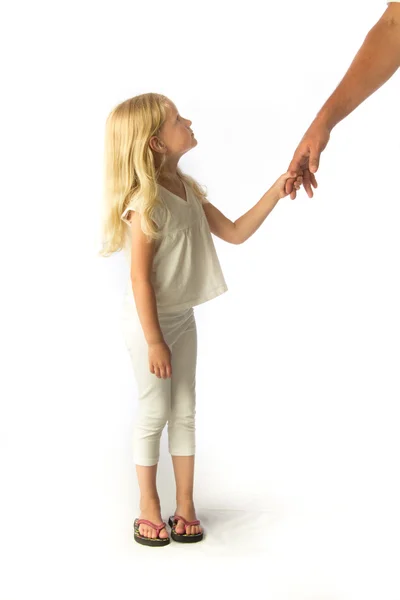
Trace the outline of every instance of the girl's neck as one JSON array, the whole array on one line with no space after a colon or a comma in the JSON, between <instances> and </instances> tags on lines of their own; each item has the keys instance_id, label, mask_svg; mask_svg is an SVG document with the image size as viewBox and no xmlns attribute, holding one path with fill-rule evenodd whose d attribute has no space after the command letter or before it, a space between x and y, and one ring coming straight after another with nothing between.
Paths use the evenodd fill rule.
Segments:
<instances>
[{"instance_id":1,"label":"girl's neck","mask_svg":"<svg viewBox=\"0 0 400 600\"><path fill-rule=\"evenodd\" d=\"M164 181L173 183L179 181L180 178L177 171L178 167L178 160L173 160L175 161L168 162L163 165L162 169L159 174L158 179Z\"/></svg>"},{"instance_id":2,"label":"girl's neck","mask_svg":"<svg viewBox=\"0 0 400 600\"><path fill-rule=\"evenodd\" d=\"M180 181L180 177L176 169L174 170L176 171L161 171L158 178L160 182L161 181L173 184L173 183Z\"/></svg>"}]
</instances>

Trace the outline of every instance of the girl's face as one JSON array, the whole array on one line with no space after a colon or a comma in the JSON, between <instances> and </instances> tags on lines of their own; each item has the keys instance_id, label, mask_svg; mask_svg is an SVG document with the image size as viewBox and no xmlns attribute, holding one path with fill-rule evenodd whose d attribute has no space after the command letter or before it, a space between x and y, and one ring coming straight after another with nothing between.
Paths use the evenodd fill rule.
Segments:
<instances>
[{"instance_id":1,"label":"girl's face","mask_svg":"<svg viewBox=\"0 0 400 600\"><path fill-rule=\"evenodd\" d=\"M169 156L180 157L198 144L191 129L191 121L182 117L173 103L169 102L167 106L167 116L165 121L160 130L158 138L158 147L151 144L152 148Z\"/></svg>"}]
</instances>

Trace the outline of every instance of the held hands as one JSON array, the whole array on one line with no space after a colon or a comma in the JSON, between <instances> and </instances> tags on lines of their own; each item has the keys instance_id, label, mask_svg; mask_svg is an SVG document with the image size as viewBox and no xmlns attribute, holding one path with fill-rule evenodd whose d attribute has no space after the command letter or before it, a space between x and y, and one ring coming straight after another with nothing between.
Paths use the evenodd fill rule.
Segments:
<instances>
[{"instance_id":1,"label":"held hands","mask_svg":"<svg viewBox=\"0 0 400 600\"><path fill-rule=\"evenodd\" d=\"M154 343L148 345L148 355L150 372L154 374L159 378L165 379L171 377L172 373L171 358L171 350L165 341Z\"/></svg>"},{"instance_id":2,"label":"held hands","mask_svg":"<svg viewBox=\"0 0 400 600\"><path fill-rule=\"evenodd\" d=\"M326 147L330 138L330 129L321 121L315 120L304 135L295 152L292 160L289 166L289 170L303 175L303 185L307 194L311 199L313 196L313 191L312 187L317 188L318 184L314 175L317 171L319 167L320 156L322 152ZM296 198L297 191L294 187L292 179L288 179L285 186L285 190L292 200Z\"/></svg>"},{"instance_id":3,"label":"held hands","mask_svg":"<svg viewBox=\"0 0 400 600\"><path fill-rule=\"evenodd\" d=\"M290 171L280 176L271 188L271 191L278 200L288 195L285 189L287 182L290 181L294 190L298 191L303 183L303 179L301 174L297 175L296 171Z\"/></svg>"}]
</instances>

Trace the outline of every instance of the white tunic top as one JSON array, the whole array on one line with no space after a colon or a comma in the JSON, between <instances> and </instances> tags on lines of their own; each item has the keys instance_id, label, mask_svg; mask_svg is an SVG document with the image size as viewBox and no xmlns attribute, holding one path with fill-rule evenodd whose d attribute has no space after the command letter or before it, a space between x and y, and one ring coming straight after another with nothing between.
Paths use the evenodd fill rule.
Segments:
<instances>
[{"instance_id":1,"label":"white tunic top","mask_svg":"<svg viewBox=\"0 0 400 600\"><path fill-rule=\"evenodd\" d=\"M155 292L158 312L163 313L184 310L207 301L220 295L228 290L216 251L202 203L189 186L185 184L187 201L158 184L159 193L164 205L155 207L152 218L158 226L162 236L155 241L155 251L151 280ZM128 226L124 249L130 265L131 243L131 227L128 219L130 210L141 212L141 199L135 198L120 217ZM133 294L130 278L123 299L132 303Z\"/></svg>"}]
</instances>

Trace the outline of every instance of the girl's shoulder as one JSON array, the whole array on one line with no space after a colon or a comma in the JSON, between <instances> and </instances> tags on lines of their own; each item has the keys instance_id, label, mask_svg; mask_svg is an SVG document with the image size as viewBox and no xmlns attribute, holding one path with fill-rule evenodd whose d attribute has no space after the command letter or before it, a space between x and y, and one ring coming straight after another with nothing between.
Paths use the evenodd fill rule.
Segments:
<instances>
[{"instance_id":1,"label":"girl's shoulder","mask_svg":"<svg viewBox=\"0 0 400 600\"><path fill-rule=\"evenodd\" d=\"M145 199L142 194L135 194L129 201L121 216L121 219L128 224L130 224L130 219L132 210L139 213L139 214L143 214L146 208L146 204ZM159 228L165 222L166 216L166 207L164 202L162 198L158 197L156 201L152 206L150 212L150 216L152 220L156 223Z\"/></svg>"}]
</instances>

